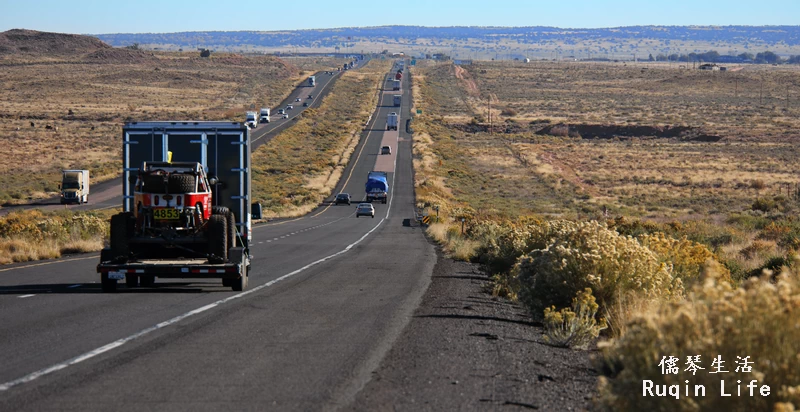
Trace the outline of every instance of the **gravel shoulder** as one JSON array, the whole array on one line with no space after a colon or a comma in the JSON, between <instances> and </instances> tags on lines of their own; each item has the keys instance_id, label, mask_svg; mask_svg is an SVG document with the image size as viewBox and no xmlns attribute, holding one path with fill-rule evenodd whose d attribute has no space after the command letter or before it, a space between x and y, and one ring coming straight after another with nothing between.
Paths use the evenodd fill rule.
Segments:
<instances>
[{"instance_id":1,"label":"gravel shoulder","mask_svg":"<svg viewBox=\"0 0 800 412\"><path fill-rule=\"evenodd\" d=\"M361 390L346 410L589 410L597 382L597 373L590 367L590 352L551 347L543 342L541 325L532 322L529 316L520 305L492 296L487 291L489 280L476 264L454 261L444 257L439 250L430 286L414 315L367 385Z\"/></svg>"}]
</instances>

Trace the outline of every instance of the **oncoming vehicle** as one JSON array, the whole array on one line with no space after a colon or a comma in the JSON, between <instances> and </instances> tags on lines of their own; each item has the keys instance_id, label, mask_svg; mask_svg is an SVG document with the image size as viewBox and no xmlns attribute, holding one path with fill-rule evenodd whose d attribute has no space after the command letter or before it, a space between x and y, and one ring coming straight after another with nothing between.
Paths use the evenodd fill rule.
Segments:
<instances>
[{"instance_id":1,"label":"oncoming vehicle","mask_svg":"<svg viewBox=\"0 0 800 412\"><path fill-rule=\"evenodd\" d=\"M301 100L299 97L295 99L295 102L300 102Z\"/></svg>"},{"instance_id":2,"label":"oncoming vehicle","mask_svg":"<svg viewBox=\"0 0 800 412\"><path fill-rule=\"evenodd\" d=\"M287 119L289 118L288 114L284 113L282 117L283 119Z\"/></svg>"},{"instance_id":3,"label":"oncoming vehicle","mask_svg":"<svg viewBox=\"0 0 800 412\"><path fill-rule=\"evenodd\" d=\"M360 203L357 207L356 213L356 217L362 216L371 216L373 219L375 216L375 211L373 205L370 203Z\"/></svg>"},{"instance_id":4,"label":"oncoming vehicle","mask_svg":"<svg viewBox=\"0 0 800 412\"><path fill-rule=\"evenodd\" d=\"M286 108L287 112L289 110L292 110L294 108L293 105L287 105Z\"/></svg>"},{"instance_id":5,"label":"oncoming vehicle","mask_svg":"<svg viewBox=\"0 0 800 412\"><path fill-rule=\"evenodd\" d=\"M382 146L381 149L381 155L387 155L391 154L391 147L389 146Z\"/></svg>"},{"instance_id":6,"label":"oncoming vehicle","mask_svg":"<svg viewBox=\"0 0 800 412\"><path fill-rule=\"evenodd\" d=\"M309 103L307 102L303 102L303 106L302 104L303 107L308 107L309 105Z\"/></svg>"},{"instance_id":7,"label":"oncoming vehicle","mask_svg":"<svg viewBox=\"0 0 800 412\"><path fill-rule=\"evenodd\" d=\"M351 196L347 193L340 193L336 196L335 200L335 204L337 205L341 203L343 203L349 205L351 204Z\"/></svg>"}]
</instances>

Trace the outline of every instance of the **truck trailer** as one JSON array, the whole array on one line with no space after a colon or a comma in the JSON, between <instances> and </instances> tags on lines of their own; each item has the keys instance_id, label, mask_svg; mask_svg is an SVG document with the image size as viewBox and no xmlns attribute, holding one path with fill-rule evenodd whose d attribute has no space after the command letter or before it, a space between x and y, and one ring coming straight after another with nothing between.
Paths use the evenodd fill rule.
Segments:
<instances>
[{"instance_id":1,"label":"truck trailer","mask_svg":"<svg viewBox=\"0 0 800 412\"><path fill-rule=\"evenodd\" d=\"M400 95L393 95L393 105L398 107L401 106L401 100L402 96Z\"/></svg>"},{"instance_id":2,"label":"truck trailer","mask_svg":"<svg viewBox=\"0 0 800 412\"><path fill-rule=\"evenodd\" d=\"M60 204L76 203L79 204L87 203L89 199L90 183L88 170L62 170L62 181L60 187Z\"/></svg>"},{"instance_id":3,"label":"truck trailer","mask_svg":"<svg viewBox=\"0 0 800 412\"><path fill-rule=\"evenodd\" d=\"M401 88L401 81L399 80L393 80L393 91L399 91Z\"/></svg>"},{"instance_id":4,"label":"truck trailer","mask_svg":"<svg viewBox=\"0 0 800 412\"><path fill-rule=\"evenodd\" d=\"M398 130L398 114L394 112L387 114L386 130Z\"/></svg>"},{"instance_id":5,"label":"truck trailer","mask_svg":"<svg viewBox=\"0 0 800 412\"><path fill-rule=\"evenodd\" d=\"M308 86L313 87L314 87L316 83L315 82L315 76L310 76L308 79Z\"/></svg>"},{"instance_id":6,"label":"truck trailer","mask_svg":"<svg viewBox=\"0 0 800 412\"><path fill-rule=\"evenodd\" d=\"M380 201L387 204L389 186L388 185L388 175L386 172L372 171L369 172L367 181L365 185L366 197L366 202Z\"/></svg>"},{"instance_id":7,"label":"truck trailer","mask_svg":"<svg viewBox=\"0 0 800 412\"><path fill-rule=\"evenodd\" d=\"M223 285L239 292L247 287L250 264L251 222L251 148L249 128L237 122L166 122L131 122L123 126L123 211L111 217L110 246L102 250L97 268L104 293L116 291L118 280L125 280L127 287L153 286L156 278L220 278Z\"/></svg>"},{"instance_id":8,"label":"truck trailer","mask_svg":"<svg viewBox=\"0 0 800 412\"><path fill-rule=\"evenodd\" d=\"M271 118L270 120L271 109L269 108L261 108L260 111L260 117L259 122L262 123L270 123Z\"/></svg>"}]
</instances>

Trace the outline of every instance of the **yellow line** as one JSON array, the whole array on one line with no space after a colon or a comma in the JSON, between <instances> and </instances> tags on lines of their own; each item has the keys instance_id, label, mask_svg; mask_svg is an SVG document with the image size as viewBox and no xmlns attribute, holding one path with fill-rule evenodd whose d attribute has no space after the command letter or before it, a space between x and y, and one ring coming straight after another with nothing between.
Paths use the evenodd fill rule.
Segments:
<instances>
[{"instance_id":1,"label":"yellow line","mask_svg":"<svg viewBox=\"0 0 800 412\"><path fill-rule=\"evenodd\" d=\"M0 272L4 272L8 271L21 269L26 268L42 266L60 263L74 261L93 259L99 258L99 255L93 255L93 256L78 258L59 260L41 263L24 266L13 267L13 268L0 269Z\"/></svg>"}]
</instances>

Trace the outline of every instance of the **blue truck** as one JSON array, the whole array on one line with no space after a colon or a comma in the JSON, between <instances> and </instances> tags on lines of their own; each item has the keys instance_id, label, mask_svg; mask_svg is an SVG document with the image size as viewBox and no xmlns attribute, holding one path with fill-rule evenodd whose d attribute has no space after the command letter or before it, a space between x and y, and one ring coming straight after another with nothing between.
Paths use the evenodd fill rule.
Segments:
<instances>
[{"instance_id":1,"label":"blue truck","mask_svg":"<svg viewBox=\"0 0 800 412\"><path fill-rule=\"evenodd\" d=\"M386 172L373 171L369 172L367 181L365 186L366 196L366 202L380 201L384 204L387 204L389 186L387 181L388 175Z\"/></svg>"}]
</instances>

